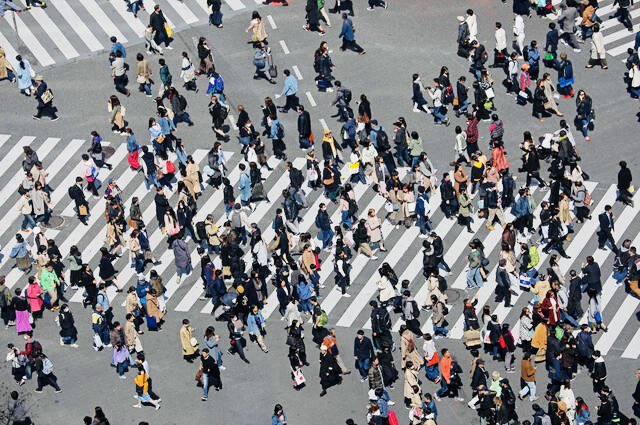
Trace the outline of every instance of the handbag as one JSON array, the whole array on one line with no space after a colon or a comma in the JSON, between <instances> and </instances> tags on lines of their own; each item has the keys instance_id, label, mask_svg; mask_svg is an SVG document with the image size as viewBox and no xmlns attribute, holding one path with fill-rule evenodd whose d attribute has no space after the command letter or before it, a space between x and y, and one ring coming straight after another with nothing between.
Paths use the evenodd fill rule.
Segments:
<instances>
[{"instance_id":1,"label":"handbag","mask_svg":"<svg viewBox=\"0 0 640 425\"><path fill-rule=\"evenodd\" d=\"M137 221L130 217L128 220L128 225L133 229L137 229L138 224Z\"/></svg>"},{"instance_id":2,"label":"handbag","mask_svg":"<svg viewBox=\"0 0 640 425\"><path fill-rule=\"evenodd\" d=\"M495 97L495 94L493 88L489 87L489 88L485 90L486 97L490 99Z\"/></svg>"},{"instance_id":3,"label":"handbag","mask_svg":"<svg viewBox=\"0 0 640 425\"><path fill-rule=\"evenodd\" d=\"M195 380L196 382L200 382L203 376L203 372L202 368L199 368L195 375Z\"/></svg>"},{"instance_id":4,"label":"handbag","mask_svg":"<svg viewBox=\"0 0 640 425\"><path fill-rule=\"evenodd\" d=\"M162 134L156 138L156 142L161 144L165 140L166 136L163 134Z\"/></svg>"},{"instance_id":5,"label":"handbag","mask_svg":"<svg viewBox=\"0 0 640 425\"><path fill-rule=\"evenodd\" d=\"M452 105L455 106L459 106L459 99L458 97L454 97L453 102L452 100Z\"/></svg>"},{"instance_id":6,"label":"handbag","mask_svg":"<svg viewBox=\"0 0 640 425\"><path fill-rule=\"evenodd\" d=\"M139 84L145 84L146 82L147 81L145 76L143 75L138 75L136 78L136 82Z\"/></svg>"},{"instance_id":7,"label":"handbag","mask_svg":"<svg viewBox=\"0 0 640 425\"><path fill-rule=\"evenodd\" d=\"M169 24L165 22L164 26L166 33L169 38L173 38L173 31Z\"/></svg>"},{"instance_id":8,"label":"handbag","mask_svg":"<svg viewBox=\"0 0 640 425\"><path fill-rule=\"evenodd\" d=\"M87 216L88 214L88 209L86 205L80 205L78 208L78 215L81 216Z\"/></svg>"},{"instance_id":9,"label":"handbag","mask_svg":"<svg viewBox=\"0 0 640 425\"><path fill-rule=\"evenodd\" d=\"M306 380L301 369L296 369L293 373L293 379L295 386L299 386L305 383L307 381Z\"/></svg>"},{"instance_id":10,"label":"handbag","mask_svg":"<svg viewBox=\"0 0 640 425\"><path fill-rule=\"evenodd\" d=\"M268 72L270 77L272 78L276 78L278 74L277 67L276 65L272 64L269 67Z\"/></svg>"},{"instance_id":11,"label":"handbag","mask_svg":"<svg viewBox=\"0 0 640 425\"><path fill-rule=\"evenodd\" d=\"M411 202L406 202L406 206L408 214L411 215L415 214L416 202L414 201L409 201Z\"/></svg>"},{"instance_id":12,"label":"handbag","mask_svg":"<svg viewBox=\"0 0 640 425\"><path fill-rule=\"evenodd\" d=\"M190 343L192 347L196 347L198 346L198 342L196 338L195 337L191 337L190 342Z\"/></svg>"},{"instance_id":13,"label":"handbag","mask_svg":"<svg viewBox=\"0 0 640 425\"><path fill-rule=\"evenodd\" d=\"M552 61L554 60L554 56L553 53L549 52L545 52L543 60L546 61Z\"/></svg>"},{"instance_id":14,"label":"handbag","mask_svg":"<svg viewBox=\"0 0 640 425\"><path fill-rule=\"evenodd\" d=\"M526 91L521 91L523 90L519 91L518 96L524 99L528 99L528 95Z\"/></svg>"},{"instance_id":15,"label":"handbag","mask_svg":"<svg viewBox=\"0 0 640 425\"><path fill-rule=\"evenodd\" d=\"M54 96L51 90L49 89L47 89L40 97L41 101L45 104L47 104L51 102L53 100Z\"/></svg>"}]
</instances>

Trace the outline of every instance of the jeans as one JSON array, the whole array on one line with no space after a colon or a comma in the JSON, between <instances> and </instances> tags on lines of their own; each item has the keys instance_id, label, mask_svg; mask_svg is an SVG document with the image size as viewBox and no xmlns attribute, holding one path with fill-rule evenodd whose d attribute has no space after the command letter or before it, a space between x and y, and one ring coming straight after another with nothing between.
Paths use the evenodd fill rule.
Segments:
<instances>
[{"instance_id":1,"label":"jeans","mask_svg":"<svg viewBox=\"0 0 640 425\"><path fill-rule=\"evenodd\" d=\"M410 163L409 156L407 148L396 148L396 158L398 162L398 166L402 166L406 163L408 166Z\"/></svg>"},{"instance_id":2,"label":"jeans","mask_svg":"<svg viewBox=\"0 0 640 425\"><path fill-rule=\"evenodd\" d=\"M141 255L136 255L136 257L132 260L131 267L135 269L136 273L141 273L144 271L145 265L144 257Z\"/></svg>"},{"instance_id":3,"label":"jeans","mask_svg":"<svg viewBox=\"0 0 640 425\"><path fill-rule=\"evenodd\" d=\"M465 113L467 110L469 106L469 104L468 100L464 100L459 106L458 109L458 113L461 114Z\"/></svg>"},{"instance_id":4,"label":"jeans","mask_svg":"<svg viewBox=\"0 0 640 425\"><path fill-rule=\"evenodd\" d=\"M370 361L372 361L368 358L364 358L366 359L358 359L356 360L357 364L357 368L362 378L367 378L370 367Z\"/></svg>"},{"instance_id":5,"label":"jeans","mask_svg":"<svg viewBox=\"0 0 640 425\"><path fill-rule=\"evenodd\" d=\"M436 395L439 397L443 397L448 391L448 387L447 383L445 379L441 379L440 382L441 388L437 390Z\"/></svg>"},{"instance_id":6,"label":"jeans","mask_svg":"<svg viewBox=\"0 0 640 425\"><path fill-rule=\"evenodd\" d=\"M437 335L442 335L446 336L447 335L449 331L446 328L433 325L434 334Z\"/></svg>"},{"instance_id":7,"label":"jeans","mask_svg":"<svg viewBox=\"0 0 640 425\"><path fill-rule=\"evenodd\" d=\"M127 83L127 79L126 74L122 74L124 75L114 77L114 83L116 91L126 95L128 91L126 87Z\"/></svg>"},{"instance_id":8,"label":"jeans","mask_svg":"<svg viewBox=\"0 0 640 425\"><path fill-rule=\"evenodd\" d=\"M333 231L330 229L326 230L322 230L318 233L318 237L322 242L322 247L323 249L327 249L328 247L332 246L332 239L334 235Z\"/></svg>"},{"instance_id":9,"label":"jeans","mask_svg":"<svg viewBox=\"0 0 640 425\"><path fill-rule=\"evenodd\" d=\"M73 337L62 337L62 340L64 344L69 345L74 344L77 340L77 338Z\"/></svg>"},{"instance_id":10,"label":"jeans","mask_svg":"<svg viewBox=\"0 0 640 425\"><path fill-rule=\"evenodd\" d=\"M148 191L149 189L150 191L151 186L158 186L158 182L156 177L156 173L155 172L151 172L148 176L145 176L145 185Z\"/></svg>"},{"instance_id":11,"label":"jeans","mask_svg":"<svg viewBox=\"0 0 640 425\"><path fill-rule=\"evenodd\" d=\"M478 268L470 268L467 273L467 288L482 287L483 285L483 281L480 274L480 267L476 267Z\"/></svg>"},{"instance_id":12,"label":"jeans","mask_svg":"<svg viewBox=\"0 0 640 425\"><path fill-rule=\"evenodd\" d=\"M116 369L119 376L124 376L125 373L128 367L127 364L129 362L123 362L119 363L116 365Z\"/></svg>"},{"instance_id":13,"label":"jeans","mask_svg":"<svg viewBox=\"0 0 640 425\"><path fill-rule=\"evenodd\" d=\"M589 129L588 126L591 119L589 115L586 117L578 120L580 126L579 129L585 138L586 136L587 138Z\"/></svg>"},{"instance_id":14,"label":"jeans","mask_svg":"<svg viewBox=\"0 0 640 425\"><path fill-rule=\"evenodd\" d=\"M433 107L429 108L436 119L436 122L439 123L446 121L446 117L445 115L441 113L441 107Z\"/></svg>"},{"instance_id":15,"label":"jeans","mask_svg":"<svg viewBox=\"0 0 640 425\"><path fill-rule=\"evenodd\" d=\"M301 312L303 312L310 313L312 310L312 306L308 298L305 300L300 300L299 303L299 307Z\"/></svg>"},{"instance_id":16,"label":"jeans","mask_svg":"<svg viewBox=\"0 0 640 425\"><path fill-rule=\"evenodd\" d=\"M22 231L28 228L32 228L36 226L36 222L31 214L24 214L23 217L23 221L21 227Z\"/></svg>"},{"instance_id":17,"label":"jeans","mask_svg":"<svg viewBox=\"0 0 640 425\"><path fill-rule=\"evenodd\" d=\"M574 318L568 314L563 310L560 310L560 316L562 321L570 323L570 324L576 328L580 327L580 323Z\"/></svg>"},{"instance_id":18,"label":"jeans","mask_svg":"<svg viewBox=\"0 0 640 425\"><path fill-rule=\"evenodd\" d=\"M203 373L202 376L203 393L203 397L207 398L208 397L209 389L209 377L207 373Z\"/></svg>"},{"instance_id":19,"label":"jeans","mask_svg":"<svg viewBox=\"0 0 640 425\"><path fill-rule=\"evenodd\" d=\"M139 85L139 91L144 92L147 96L151 96L152 94L151 85L148 83L144 83Z\"/></svg>"},{"instance_id":20,"label":"jeans","mask_svg":"<svg viewBox=\"0 0 640 425\"><path fill-rule=\"evenodd\" d=\"M192 124L193 123L191 119L189 114L185 111L184 111L180 114L175 114L173 120L176 125L181 122L186 122L184 123Z\"/></svg>"},{"instance_id":21,"label":"jeans","mask_svg":"<svg viewBox=\"0 0 640 425\"><path fill-rule=\"evenodd\" d=\"M433 230L433 227L431 222L427 216L421 216L417 218L416 223L420 230L420 234L425 235L426 235L429 230L429 232Z\"/></svg>"},{"instance_id":22,"label":"jeans","mask_svg":"<svg viewBox=\"0 0 640 425\"><path fill-rule=\"evenodd\" d=\"M343 210L345 211L341 211L341 221L350 228L351 228L353 224L352 223L351 217L348 210Z\"/></svg>"}]
</instances>

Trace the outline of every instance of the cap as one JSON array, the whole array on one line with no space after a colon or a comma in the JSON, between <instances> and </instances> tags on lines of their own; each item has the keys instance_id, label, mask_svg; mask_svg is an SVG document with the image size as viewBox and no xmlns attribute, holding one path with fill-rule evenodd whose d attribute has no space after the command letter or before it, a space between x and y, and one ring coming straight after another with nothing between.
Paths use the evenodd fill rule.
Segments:
<instances>
[{"instance_id":1,"label":"cap","mask_svg":"<svg viewBox=\"0 0 640 425\"><path fill-rule=\"evenodd\" d=\"M45 78L41 75L36 75L35 79L33 80L38 81L43 81L44 79Z\"/></svg>"},{"instance_id":2,"label":"cap","mask_svg":"<svg viewBox=\"0 0 640 425\"><path fill-rule=\"evenodd\" d=\"M373 125L377 125L378 123L379 122L375 119L373 119L372 121L371 119L371 124Z\"/></svg>"}]
</instances>

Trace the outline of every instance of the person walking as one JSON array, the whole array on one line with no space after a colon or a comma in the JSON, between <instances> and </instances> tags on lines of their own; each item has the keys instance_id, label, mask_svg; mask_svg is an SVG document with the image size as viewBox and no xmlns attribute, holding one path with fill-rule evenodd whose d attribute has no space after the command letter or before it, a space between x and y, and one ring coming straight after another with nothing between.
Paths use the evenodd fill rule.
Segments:
<instances>
[{"instance_id":1,"label":"person walking","mask_svg":"<svg viewBox=\"0 0 640 425\"><path fill-rule=\"evenodd\" d=\"M361 382L365 382L368 378L369 374L369 370L371 366L371 362L375 355L372 342L369 338L365 336L365 332L361 329L357 331L354 341L354 357L356 365L361 377Z\"/></svg>"},{"instance_id":2,"label":"person walking","mask_svg":"<svg viewBox=\"0 0 640 425\"><path fill-rule=\"evenodd\" d=\"M187 362L192 363L194 362L195 358L197 358L199 353L198 346L198 340L194 337L193 332L195 329L190 325L190 321L187 319L183 319L179 332L183 357Z\"/></svg>"},{"instance_id":3,"label":"person walking","mask_svg":"<svg viewBox=\"0 0 640 425\"><path fill-rule=\"evenodd\" d=\"M201 364L198 373L202 373L202 379L201 381L203 390L203 394L201 398L202 401L207 401L210 384L212 384L215 390L218 391L222 389L222 384L219 367L213 357L210 353L208 348L203 348L200 360Z\"/></svg>"},{"instance_id":4,"label":"person walking","mask_svg":"<svg viewBox=\"0 0 640 425\"><path fill-rule=\"evenodd\" d=\"M46 115L50 117L52 121L57 121L59 118L56 113L57 108L53 107L53 101L54 97L53 93L49 88L42 75L37 75L34 79L35 89L33 93L35 98L37 101L37 110L33 117L34 119L39 120L41 119L42 115Z\"/></svg>"},{"instance_id":5,"label":"person walking","mask_svg":"<svg viewBox=\"0 0 640 425\"><path fill-rule=\"evenodd\" d=\"M627 165L627 161L620 161L619 163L620 169L617 176L617 188L618 192L616 201L621 201L623 204L631 206L633 209L634 204L633 197L634 188L632 184L632 175L630 170Z\"/></svg>"},{"instance_id":6,"label":"person walking","mask_svg":"<svg viewBox=\"0 0 640 425\"><path fill-rule=\"evenodd\" d=\"M342 39L342 44L340 48L343 52L348 49L360 54L361 56L367 52L359 45L358 45L355 39L355 31L354 27L353 22L346 13L343 13L342 16L343 21L341 31L338 37Z\"/></svg>"}]
</instances>

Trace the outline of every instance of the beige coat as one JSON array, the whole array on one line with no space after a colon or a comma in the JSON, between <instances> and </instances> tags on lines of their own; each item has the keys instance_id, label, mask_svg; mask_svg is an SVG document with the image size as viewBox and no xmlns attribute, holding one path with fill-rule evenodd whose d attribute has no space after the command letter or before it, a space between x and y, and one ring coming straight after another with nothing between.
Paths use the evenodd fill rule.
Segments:
<instances>
[{"instance_id":1,"label":"beige coat","mask_svg":"<svg viewBox=\"0 0 640 425\"><path fill-rule=\"evenodd\" d=\"M125 127L125 122L124 117L122 114L122 107L121 105L117 105L114 109L110 107L110 116L109 121L110 123L115 125L119 128L121 129Z\"/></svg>"},{"instance_id":2,"label":"beige coat","mask_svg":"<svg viewBox=\"0 0 640 425\"><path fill-rule=\"evenodd\" d=\"M151 76L151 69L149 64L147 60L143 59L144 60L138 61L136 68L136 74L137 78L139 77L143 77L146 84L150 83L149 77Z\"/></svg>"},{"instance_id":3,"label":"beige coat","mask_svg":"<svg viewBox=\"0 0 640 425\"><path fill-rule=\"evenodd\" d=\"M123 240L122 232L119 226L116 226L110 222L108 222L107 225L106 242L110 247Z\"/></svg>"},{"instance_id":4,"label":"beige coat","mask_svg":"<svg viewBox=\"0 0 640 425\"><path fill-rule=\"evenodd\" d=\"M418 376L417 365L412 368L408 368L405 370L404 383L404 397L412 400L412 392L413 394L412 385L419 385L418 380Z\"/></svg>"},{"instance_id":5,"label":"beige coat","mask_svg":"<svg viewBox=\"0 0 640 425\"><path fill-rule=\"evenodd\" d=\"M265 29L264 22L260 19L252 19L250 24L246 31L252 31L252 35L251 38L253 42L262 41L267 40L268 36Z\"/></svg>"},{"instance_id":6,"label":"beige coat","mask_svg":"<svg viewBox=\"0 0 640 425\"><path fill-rule=\"evenodd\" d=\"M556 112L559 112L557 103L555 101L553 95L556 91L556 90L553 84L550 80L543 80L542 84L546 98L547 98L547 102L544 104L545 108L550 109Z\"/></svg>"},{"instance_id":7,"label":"beige coat","mask_svg":"<svg viewBox=\"0 0 640 425\"><path fill-rule=\"evenodd\" d=\"M133 322L127 321L124 326L125 341L125 345L129 347L134 345L135 343L135 339L137 334L135 330L135 327Z\"/></svg>"},{"instance_id":8,"label":"beige coat","mask_svg":"<svg viewBox=\"0 0 640 425\"><path fill-rule=\"evenodd\" d=\"M198 164L192 163L194 164L188 163L186 166L186 177L184 180L185 184L195 199L195 195L201 193L201 188L199 178L199 168Z\"/></svg>"},{"instance_id":9,"label":"beige coat","mask_svg":"<svg viewBox=\"0 0 640 425\"><path fill-rule=\"evenodd\" d=\"M125 302L125 311L128 313L132 313L135 309L137 307L142 308L142 306L135 292L132 292L127 294Z\"/></svg>"},{"instance_id":10,"label":"beige coat","mask_svg":"<svg viewBox=\"0 0 640 425\"><path fill-rule=\"evenodd\" d=\"M405 370L407 361L411 361L415 367L419 367L423 362L423 358L417 349L414 338L413 333L408 329L403 332L401 339L402 366Z\"/></svg>"},{"instance_id":11,"label":"beige coat","mask_svg":"<svg viewBox=\"0 0 640 425\"><path fill-rule=\"evenodd\" d=\"M381 231L382 221L378 216L374 216L372 217L367 217L365 224L369 238L371 243L377 243L381 241L383 236Z\"/></svg>"},{"instance_id":12,"label":"beige coat","mask_svg":"<svg viewBox=\"0 0 640 425\"><path fill-rule=\"evenodd\" d=\"M193 347L191 343L191 339L193 336L193 328L189 325L182 325L179 332L181 342L182 354L186 356L192 355L197 352L197 347Z\"/></svg>"},{"instance_id":13,"label":"beige coat","mask_svg":"<svg viewBox=\"0 0 640 425\"><path fill-rule=\"evenodd\" d=\"M16 72L8 60L7 61L6 55L4 50L1 46L0 49L0 79L3 79L8 78L8 70L9 70Z\"/></svg>"},{"instance_id":14,"label":"beige coat","mask_svg":"<svg viewBox=\"0 0 640 425\"><path fill-rule=\"evenodd\" d=\"M146 301L147 315L151 317L155 317L158 324L162 319L164 315L160 310L158 301L157 297L153 294L149 293L146 297Z\"/></svg>"}]
</instances>

